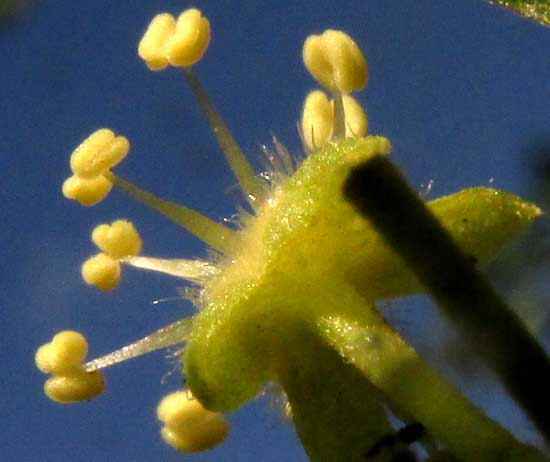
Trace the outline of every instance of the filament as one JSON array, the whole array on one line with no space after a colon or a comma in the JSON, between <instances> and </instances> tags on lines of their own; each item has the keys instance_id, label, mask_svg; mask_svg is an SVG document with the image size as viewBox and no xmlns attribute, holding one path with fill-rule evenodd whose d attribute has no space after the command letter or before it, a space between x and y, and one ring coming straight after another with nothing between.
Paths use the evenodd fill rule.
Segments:
<instances>
[{"instance_id":1,"label":"filament","mask_svg":"<svg viewBox=\"0 0 550 462\"><path fill-rule=\"evenodd\" d=\"M228 164L235 175L241 188L245 194L250 205L254 208L254 204L261 200L265 192L261 181L256 175L251 165L248 161L226 125L195 74L190 67L183 68L184 74L199 105L204 113Z\"/></svg>"},{"instance_id":2,"label":"filament","mask_svg":"<svg viewBox=\"0 0 550 462\"><path fill-rule=\"evenodd\" d=\"M137 201L142 203L162 214L177 224L181 226L200 239L211 247L225 254L230 254L234 244L237 239L237 233L224 226L189 208L170 201L163 200L148 192L143 190L131 183L117 176L111 172L108 172L103 175L116 186L124 191Z\"/></svg>"},{"instance_id":3,"label":"filament","mask_svg":"<svg viewBox=\"0 0 550 462\"><path fill-rule=\"evenodd\" d=\"M156 331L149 335L135 342L125 346L106 355L87 362L83 367L88 373L96 370L105 368L110 366L142 355L151 352L177 344L182 343L186 340L191 329L192 318L184 318Z\"/></svg>"}]
</instances>

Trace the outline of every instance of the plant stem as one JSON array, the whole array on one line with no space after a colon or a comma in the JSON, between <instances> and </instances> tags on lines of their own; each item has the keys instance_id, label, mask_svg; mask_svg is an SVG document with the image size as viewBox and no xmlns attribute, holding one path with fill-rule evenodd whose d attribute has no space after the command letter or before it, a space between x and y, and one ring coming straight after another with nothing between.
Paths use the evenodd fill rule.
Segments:
<instances>
[{"instance_id":1,"label":"plant stem","mask_svg":"<svg viewBox=\"0 0 550 462\"><path fill-rule=\"evenodd\" d=\"M348 363L316 333L304 328L293 342L288 342L289 347L285 366L278 374L278 378L286 393L291 405L293 421L303 445L312 462L367 462L367 454L380 438L393 432L381 399L382 395L370 382L359 369ZM303 361L303 358L315 358L311 361ZM376 461L390 462L384 458Z\"/></svg>"},{"instance_id":2,"label":"plant stem","mask_svg":"<svg viewBox=\"0 0 550 462\"><path fill-rule=\"evenodd\" d=\"M540 462L548 460L542 452L516 440L511 433L483 414L481 410L472 404L425 362L417 354L382 318L375 309L359 297L354 301L352 295L353 289L349 288L343 303L357 307L347 310L348 314L324 316L318 320L318 328L321 336L338 351L345 360L357 367L374 386L382 393L395 414L423 424L431 436L441 443L458 460L466 462Z\"/></svg>"},{"instance_id":3,"label":"plant stem","mask_svg":"<svg viewBox=\"0 0 550 462\"><path fill-rule=\"evenodd\" d=\"M545 352L525 327L517 316L500 298L480 271L476 269L472 258L464 254L406 181L396 167L385 157L377 156L355 169L350 175L344 186L344 194L365 217L369 219L386 240L402 258L435 300L444 314L457 325L466 339L489 367L494 370L512 396L528 413L546 439L550 441L550 401L547 394L550 389L550 363Z\"/></svg>"}]
</instances>

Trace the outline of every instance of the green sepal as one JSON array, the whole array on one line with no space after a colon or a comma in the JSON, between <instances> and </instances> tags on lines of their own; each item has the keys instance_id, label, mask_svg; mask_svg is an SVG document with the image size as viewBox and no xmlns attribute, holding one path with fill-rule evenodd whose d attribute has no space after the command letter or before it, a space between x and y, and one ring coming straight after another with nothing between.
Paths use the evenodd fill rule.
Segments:
<instances>
[{"instance_id":1,"label":"green sepal","mask_svg":"<svg viewBox=\"0 0 550 462\"><path fill-rule=\"evenodd\" d=\"M471 257L473 261L480 265L488 263L510 241L521 233L542 212L535 205L523 201L518 197L503 191L482 187L473 187L428 202L428 206L464 252ZM369 247L369 253L349 269L348 279L366 299L375 300L415 294L422 291L422 287L413 274L394 251L390 249L382 237L369 226L365 236L366 243Z\"/></svg>"}]
</instances>

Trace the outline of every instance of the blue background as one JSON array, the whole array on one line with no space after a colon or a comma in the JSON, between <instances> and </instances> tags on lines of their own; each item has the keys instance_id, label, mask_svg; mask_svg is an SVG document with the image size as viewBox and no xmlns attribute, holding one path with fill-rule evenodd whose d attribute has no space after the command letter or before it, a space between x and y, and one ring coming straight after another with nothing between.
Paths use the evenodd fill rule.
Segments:
<instances>
[{"instance_id":1,"label":"blue background","mask_svg":"<svg viewBox=\"0 0 550 462\"><path fill-rule=\"evenodd\" d=\"M158 399L181 384L177 369L162 385L159 380L175 366L161 351L106 371L109 390L96 401L65 407L48 401L42 394L43 375L34 368L34 350L59 330L69 328L85 332L91 345L91 356L104 354L194 311L188 302L174 301L153 305L153 299L177 296L178 280L125 268L120 287L106 295L84 285L78 272L81 262L96 251L88 237L95 224L121 218L133 220L144 239L144 254L165 257L206 256L203 243L116 191L102 204L88 210L64 199L59 189L69 173L68 155L91 131L106 125L131 139L132 153L116 172L159 195L184 204L218 220L233 215L239 197L232 188L235 183L179 71L149 72L137 56L136 45L150 19L159 11L179 12L190 5L170 0L80 2L55 0L33 4L16 19L0 24L0 143L2 222L0 226L2 310L0 411L3 418L0 441L4 461L186 461L303 461L307 460L289 424L284 423L268 395L230 416L232 431L228 441L208 455L179 455L161 442L154 414ZM259 167L260 147L274 132L294 153L301 150L296 128L304 95L315 85L301 64L301 46L306 36L330 28L343 28L361 45L369 61L370 81L366 91L357 96L369 112L370 133L387 135L394 144L394 157L416 187L434 180L430 198L472 185L492 185L530 196L525 173L525 147L550 134L550 30L477 0L382 0L226 1L194 1L210 19L213 30L212 46L196 70L250 159ZM392 305L396 324L428 354L437 358L443 330L425 298ZM485 380L463 381L462 387L492 414L529 441L538 441L532 426Z\"/></svg>"}]
</instances>

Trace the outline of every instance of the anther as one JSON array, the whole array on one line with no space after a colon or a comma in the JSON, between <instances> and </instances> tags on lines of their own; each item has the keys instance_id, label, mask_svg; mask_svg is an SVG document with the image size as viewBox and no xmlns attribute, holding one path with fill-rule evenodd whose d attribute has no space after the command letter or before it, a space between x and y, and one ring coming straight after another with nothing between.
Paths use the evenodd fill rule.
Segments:
<instances>
[{"instance_id":1,"label":"anther","mask_svg":"<svg viewBox=\"0 0 550 462\"><path fill-rule=\"evenodd\" d=\"M82 265L81 269L81 273L84 280L88 285L92 285L101 290L106 291L111 290L117 286L120 280L120 263L116 260L104 253L100 253L85 261Z\"/></svg>"},{"instance_id":2,"label":"anther","mask_svg":"<svg viewBox=\"0 0 550 462\"><path fill-rule=\"evenodd\" d=\"M199 61L206 51L210 42L210 25L208 20L198 9L192 8L181 13L177 20L175 33L169 43L167 54L168 60L172 66L187 67L192 65Z\"/></svg>"},{"instance_id":3,"label":"anther","mask_svg":"<svg viewBox=\"0 0 550 462\"><path fill-rule=\"evenodd\" d=\"M331 140L333 128L333 120L334 118L332 105L325 93L319 90L316 90L309 93L304 102L301 125L303 139L306 146L309 151L313 151L324 146Z\"/></svg>"},{"instance_id":4,"label":"anther","mask_svg":"<svg viewBox=\"0 0 550 462\"><path fill-rule=\"evenodd\" d=\"M182 12L176 21L172 15L165 13L157 15L151 22L138 46L138 54L145 62L149 69L156 71L164 69L169 64L176 67L188 67L199 61L207 50L210 40L210 26L209 22L198 9L192 8Z\"/></svg>"},{"instance_id":5,"label":"anther","mask_svg":"<svg viewBox=\"0 0 550 462\"><path fill-rule=\"evenodd\" d=\"M80 144L71 155L70 163L73 173L81 178L95 178L122 161L129 151L130 145L127 139L122 136L117 136L109 129L104 128L96 131Z\"/></svg>"},{"instance_id":6,"label":"anther","mask_svg":"<svg viewBox=\"0 0 550 462\"><path fill-rule=\"evenodd\" d=\"M356 100L351 95L343 95L343 104L345 116L345 134L347 138L359 138L363 137L367 134L368 126L368 120L366 112Z\"/></svg>"},{"instance_id":7,"label":"anther","mask_svg":"<svg viewBox=\"0 0 550 462\"><path fill-rule=\"evenodd\" d=\"M103 176L99 176L92 178L81 178L75 175L73 175L65 180L62 187L62 194L68 199L75 200L84 206L92 206L97 204L103 200L108 195L111 190L113 185L108 179Z\"/></svg>"},{"instance_id":8,"label":"anther","mask_svg":"<svg viewBox=\"0 0 550 462\"><path fill-rule=\"evenodd\" d=\"M308 151L313 151L322 147L329 143L334 135L334 126L336 115L335 101L328 98L323 91L316 90L309 93L306 98L303 109L301 128L305 146ZM345 137L359 138L366 136L368 125L368 121L366 113L356 100L352 96L345 94L342 99L345 125Z\"/></svg>"},{"instance_id":9,"label":"anther","mask_svg":"<svg viewBox=\"0 0 550 462\"><path fill-rule=\"evenodd\" d=\"M149 25L145 33L138 46L138 54L145 62L148 68L153 71L158 71L162 70L168 66L168 60L166 56L166 45L174 33L176 23L174 18L171 14L163 13L155 16Z\"/></svg>"},{"instance_id":10,"label":"anther","mask_svg":"<svg viewBox=\"0 0 550 462\"><path fill-rule=\"evenodd\" d=\"M157 417L164 425L160 432L164 441L177 450L187 452L197 452L213 448L222 442L227 437L229 426L222 414L205 409L198 400L194 398L188 390L181 390L168 395L160 402L157 408Z\"/></svg>"},{"instance_id":11,"label":"anther","mask_svg":"<svg viewBox=\"0 0 550 462\"><path fill-rule=\"evenodd\" d=\"M59 403L71 403L92 398L101 393L104 387L104 381L100 372L96 371L88 373L83 367L82 363L88 353L88 343L82 334L74 331L63 331L54 336L52 341L41 346L36 352L35 361L38 368L45 373L51 373L52 377L45 382L44 391L49 398Z\"/></svg>"},{"instance_id":12,"label":"anther","mask_svg":"<svg viewBox=\"0 0 550 462\"><path fill-rule=\"evenodd\" d=\"M118 220L110 224L102 224L95 227L92 233L92 241L97 245L100 250L109 256L114 259L119 259L123 257L134 256L139 254L141 250L142 242L141 238L133 224L125 220Z\"/></svg>"},{"instance_id":13,"label":"anther","mask_svg":"<svg viewBox=\"0 0 550 462\"><path fill-rule=\"evenodd\" d=\"M68 370L73 369L82 363L88 352L88 345L86 340L82 334L74 331L62 331L54 336L52 341L41 346L37 351L35 357L35 361L37 366L41 372L58 374Z\"/></svg>"},{"instance_id":14,"label":"anther","mask_svg":"<svg viewBox=\"0 0 550 462\"><path fill-rule=\"evenodd\" d=\"M310 35L304 43L303 52L303 60L306 67L313 77L323 86L333 93L339 92L344 93L360 90L366 85L368 74L366 61L361 51L354 41L344 32L336 30L326 30L322 35Z\"/></svg>"}]
</instances>

